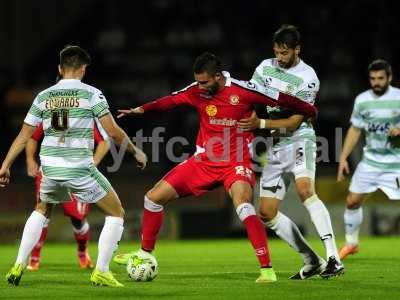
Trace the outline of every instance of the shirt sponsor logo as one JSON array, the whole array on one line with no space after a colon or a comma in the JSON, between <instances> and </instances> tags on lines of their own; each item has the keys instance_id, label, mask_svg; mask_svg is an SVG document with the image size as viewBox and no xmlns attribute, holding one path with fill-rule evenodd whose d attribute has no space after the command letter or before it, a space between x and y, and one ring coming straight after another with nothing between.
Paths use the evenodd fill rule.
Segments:
<instances>
[{"instance_id":1,"label":"shirt sponsor logo","mask_svg":"<svg viewBox=\"0 0 400 300\"><path fill-rule=\"evenodd\" d=\"M213 125L229 126L230 127L236 126L236 123L237 121L233 119L229 119L225 118L221 119L217 118L210 118L209 121L210 124Z\"/></svg>"},{"instance_id":2,"label":"shirt sponsor logo","mask_svg":"<svg viewBox=\"0 0 400 300\"><path fill-rule=\"evenodd\" d=\"M235 105L239 104L239 99L240 99L238 95L231 95L229 99L230 99L230 103L233 105Z\"/></svg>"},{"instance_id":3,"label":"shirt sponsor logo","mask_svg":"<svg viewBox=\"0 0 400 300\"><path fill-rule=\"evenodd\" d=\"M385 134L389 131L390 127L391 124L387 122L388 123L380 124L368 123L367 127L367 131L370 132L380 134Z\"/></svg>"},{"instance_id":4,"label":"shirt sponsor logo","mask_svg":"<svg viewBox=\"0 0 400 300\"><path fill-rule=\"evenodd\" d=\"M218 111L216 106L214 105L207 105L205 109L208 116L213 117L216 115Z\"/></svg>"}]
</instances>

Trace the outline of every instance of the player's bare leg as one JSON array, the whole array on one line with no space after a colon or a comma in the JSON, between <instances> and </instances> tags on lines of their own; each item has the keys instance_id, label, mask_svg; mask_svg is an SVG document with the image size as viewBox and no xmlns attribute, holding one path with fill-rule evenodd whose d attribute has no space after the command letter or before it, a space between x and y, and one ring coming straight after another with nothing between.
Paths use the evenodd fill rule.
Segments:
<instances>
[{"instance_id":1,"label":"player's bare leg","mask_svg":"<svg viewBox=\"0 0 400 300\"><path fill-rule=\"evenodd\" d=\"M162 225L164 216L164 205L173 200L179 197L179 196L174 187L164 180L160 180L151 190L147 192L144 201L144 208L142 222L142 234L141 249L135 253L145 259L154 249L158 233ZM117 254L113 260L119 264L127 264L128 259L133 253Z\"/></svg>"},{"instance_id":2,"label":"player's bare leg","mask_svg":"<svg viewBox=\"0 0 400 300\"><path fill-rule=\"evenodd\" d=\"M351 192L350 191L346 199L346 207L344 215L345 231L345 238L346 242L344 246L340 249L340 258L343 259L350 255L355 254L359 251L359 228L362 223L363 219L363 215L362 206L364 199L365 195Z\"/></svg>"},{"instance_id":3,"label":"player's bare leg","mask_svg":"<svg viewBox=\"0 0 400 300\"><path fill-rule=\"evenodd\" d=\"M276 198L264 197L260 197L260 204L259 211L261 219L267 227L274 231L281 239L285 241L296 251L302 256L304 264L302 268L297 273L290 277L290 279L297 279L301 280L309 278L320 273L325 269L326 263L323 259L318 256L305 239L296 224L288 217L279 211L281 200Z\"/></svg>"},{"instance_id":4,"label":"player's bare leg","mask_svg":"<svg viewBox=\"0 0 400 300\"><path fill-rule=\"evenodd\" d=\"M254 249L260 264L260 275L256 282L259 283L265 283L274 282L277 280L276 275L271 265L266 233L264 226L256 214L255 208L251 203L252 195L253 191L251 186L248 182L242 181L236 181L231 186L229 190L229 194L232 199L234 206L239 217L242 222L245 225L248 237Z\"/></svg>"},{"instance_id":5,"label":"player's bare leg","mask_svg":"<svg viewBox=\"0 0 400 300\"><path fill-rule=\"evenodd\" d=\"M124 210L118 197L114 190L111 189L106 195L106 196L96 203L99 208L106 214L105 223L99 238L98 245L98 257L96 267L91 276L91 282L95 285L101 285L113 287L122 287L123 285L116 280L109 269L109 264L113 254L117 247L122 235L123 230Z\"/></svg>"},{"instance_id":6,"label":"player's bare leg","mask_svg":"<svg viewBox=\"0 0 400 300\"><path fill-rule=\"evenodd\" d=\"M88 244L90 237L90 228L89 224L86 219L86 218L82 220L72 216L70 218L74 233L74 236L77 243L77 254L80 268L84 268L91 269L93 268L93 264L88 250Z\"/></svg>"},{"instance_id":7,"label":"player's bare leg","mask_svg":"<svg viewBox=\"0 0 400 300\"><path fill-rule=\"evenodd\" d=\"M295 182L297 191L301 200L309 213L311 219L320 237L324 244L326 251L327 265L324 271L320 274L322 278L327 278L340 275L344 273L344 267L340 259L337 249L329 212L323 202L318 197L315 192L313 180L307 177L299 177Z\"/></svg>"},{"instance_id":8,"label":"player's bare leg","mask_svg":"<svg viewBox=\"0 0 400 300\"><path fill-rule=\"evenodd\" d=\"M32 212L31 216L27 219L22 236L17 258L15 264L7 274L6 279L9 283L16 286L19 285L20 280L22 276L24 270L27 264L29 256L32 250L39 240L42 230L43 226L50 215L53 205L46 203L40 201L37 205L36 209Z\"/></svg>"}]
</instances>

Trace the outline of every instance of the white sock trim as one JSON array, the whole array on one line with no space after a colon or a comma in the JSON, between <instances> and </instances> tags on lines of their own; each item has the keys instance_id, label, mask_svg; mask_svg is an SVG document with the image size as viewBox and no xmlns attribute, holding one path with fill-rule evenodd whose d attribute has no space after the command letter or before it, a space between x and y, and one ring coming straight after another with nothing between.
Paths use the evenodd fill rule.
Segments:
<instances>
[{"instance_id":1,"label":"white sock trim","mask_svg":"<svg viewBox=\"0 0 400 300\"><path fill-rule=\"evenodd\" d=\"M124 219L120 217L108 216L106 217L105 218L105 224L117 224L123 227L124 221Z\"/></svg>"},{"instance_id":2,"label":"white sock trim","mask_svg":"<svg viewBox=\"0 0 400 300\"><path fill-rule=\"evenodd\" d=\"M85 221L81 228L79 229L78 229L72 225L72 226L74 233L81 235L82 235L88 232L90 228L90 227L89 223L85 220Z\"/></svg>"},{"instance_id":3,"label":"white sock trim","mask_svg":"<svg viewBox=\"0 0 400 300\"><path fill-rule=\"evenodd\" d=\"M305 207L309 207L313 203L317 201L321 201L315 193L314 195L306 199L303 203Z\"/></svg>"},{"instance_id":4,"label":"white sock trim","mask_svg":"<svg viewBox=\"0 0 400 300\"><path fill-rule=\"evenodd\" d=\"M144 208L152 212L159 212L163 211L163 206L155 203L152 201L146 196L144 198Z\"/></svg>"},{"instance_id":5,"label":"white sock trim","mask_svg":"<svg viewBox=\"0 0 400 300\"><path fill-rule=\"evenodd\" d=\"M276 216L272 219L269 221L265 222L265 224L267 227L272 229L275 230L274 227L278 222L280 217L281 217L282 214L278 211Z\"/></svg>"},{"instance_id":6,"label":"white sock trim","mask_svg":"<svg viewBox=\"0 0 400 300\"><path fill-rule=\"evenodd\" d=\"M255 209L253 205L249 203L242 203L236 208L236 212L238 215L241 221L243 221L248 217L254 215L256 215L256 213Z\"/></svg>"}]
</instances>

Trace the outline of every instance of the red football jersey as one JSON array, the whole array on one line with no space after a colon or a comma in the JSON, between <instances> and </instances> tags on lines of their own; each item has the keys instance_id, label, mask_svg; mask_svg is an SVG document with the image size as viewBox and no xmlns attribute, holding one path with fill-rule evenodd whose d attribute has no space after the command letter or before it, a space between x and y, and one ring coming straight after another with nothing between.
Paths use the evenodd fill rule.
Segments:
<instances>
[{"instance_id":1,"label":"red football jersey","mask_svg":"<svg viewBox=\"0 0 400 300\"><path fill-rule=\"evenodd\" d=\"M288 107L299 113L303 114L307 117L314 117L316 114L316 108L308 103L289 95L277 92L274 99L256 91L254 86L249 83L236 80L227 76L225 87L220 91L213 95L209 95L195 83L180 91L176 92L169 96L164 97L143 105L144 111L159 110L166 110L179 105L190 105L195 107L199 115L200 123L200 127L197 138L197 153L202 153L200 157L208 160L226 162L248 161L250 157L249 149L248 145L251 141L254 135L250 132L244 131L237 126L237 122L241 119L250 117L253 110L253 104L262 104L270 106L275 106Z\"/></svg>"}]
</instances>

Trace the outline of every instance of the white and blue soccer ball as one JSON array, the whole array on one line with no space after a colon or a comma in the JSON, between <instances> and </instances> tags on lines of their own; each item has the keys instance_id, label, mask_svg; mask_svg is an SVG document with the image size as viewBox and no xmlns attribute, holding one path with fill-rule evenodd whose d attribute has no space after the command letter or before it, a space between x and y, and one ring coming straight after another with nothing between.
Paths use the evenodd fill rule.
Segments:
<instances>
[{"instance_id":1,"label":"white and blue soccer ball","mask_svg":"<svg viewBox=\"0 0 400 300\"><path fill-rule=\"evenodd\" d=\"M141 282L150 281L154 279L158 273L158 264L154 256L150 255L146 256L147 257L142 257L134 253L129 259L127 265L127 272L130 278L136 281Z\"/></svg>"}]
</instances>

